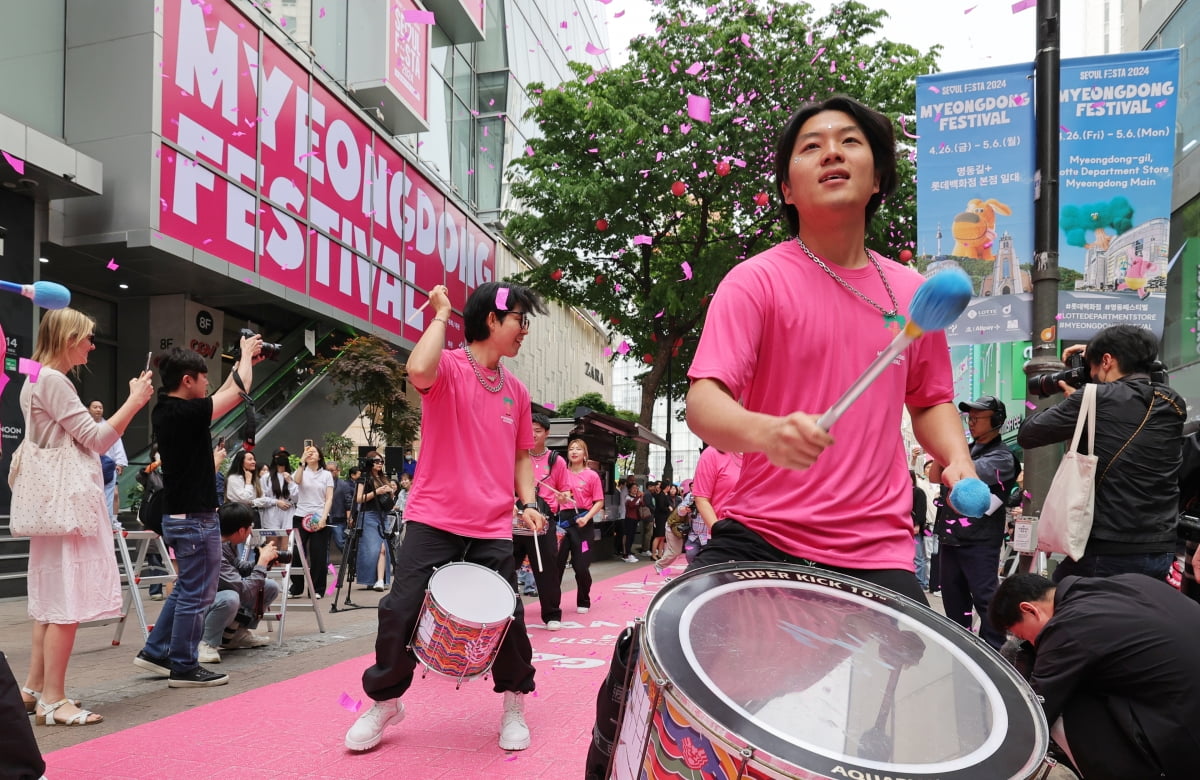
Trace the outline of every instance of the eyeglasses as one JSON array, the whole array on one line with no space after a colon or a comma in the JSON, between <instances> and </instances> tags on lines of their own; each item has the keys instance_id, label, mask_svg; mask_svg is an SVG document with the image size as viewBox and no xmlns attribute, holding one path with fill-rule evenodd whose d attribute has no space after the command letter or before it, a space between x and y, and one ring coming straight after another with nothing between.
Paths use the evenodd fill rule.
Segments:
<instances>
[{"instance_id":1,"label":"eyeglasses","mask_svg":"<svg viewBox=\"0 0 1200 780\"><path fill-rule=\"evenodd\" d=\"M383 464L385 460L379 459L373 459L369 461L369 462L373 464Z\"/></svg>"},{"instance_id":2,"label":"eyeglasses","mask_svg":"<svg viewBox=\"0 0 1200 780\"><path fill-rule=\"evenodd\" d=\"M504 316L514 315L519 317L519 323L522 330L528 330L530 326L530 316L527 312L513 311L507 311Z\"/></svg>"}]
</instances>

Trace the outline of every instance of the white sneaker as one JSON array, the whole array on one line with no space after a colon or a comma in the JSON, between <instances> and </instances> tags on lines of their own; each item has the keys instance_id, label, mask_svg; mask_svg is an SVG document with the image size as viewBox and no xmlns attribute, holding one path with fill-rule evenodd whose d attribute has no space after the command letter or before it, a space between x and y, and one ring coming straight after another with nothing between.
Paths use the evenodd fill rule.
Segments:
<instances>
[{"instance_id":1,"label":"white sneaker","mask_svg":"<svg viewBox=\"0 0 1200 780\"><path fill-rule=\"evenodd\" d=\"M545 629L549 631L556 631L560 630L562 625L560 621L556 620L546 621Z\"/></svg>"},{"instance_id":2,"label":"white sneaker","mask_svg":"<svg viewBox=\"0 0 1200 780\"><path fill-rule=\"evenodd\" d=\"M221 649L244 649L264 647L271 644L272 640L268 637L259 635L244 627L238 629L228 641L224 642Z\"/></svg>"},{"instance_id":3,"label":"white sneaker","mask_svg":"<svg viewBox=\"0 0 1200 780\"><path fill-rule=\"evenodd\" d=\"M524 710L524 704L525 694L510 692L504 692L504 711L500 727L499 746L502 750L511 751L527 749L531 743L531 734L525 721Z\"/></svg>"},{"instance_id":4,"label":"white sneaker","mask_svg":"<svg viewBox=\"0 0 1200 780\"><path fill-rule=\"evenodd\" d=\"M401 721L405 715L404 704L398 698L374 702L373 706L360 716L346 734L344 744L350 751L366 751L378 745L387 726Z\"/></svg>"},{"instance_id":5,"label":"white sneaker","mask_svg":"<svg viewBox=\"0 0 1200 780\"><path fill-rule=\"evenodd\" d=\"M623 559L624 562L629 563L637 563L639 562L638 558L633 555L629 555Z\"/></svg>"},{"instance_id":6,"label":"white sneaker","mask_svg":"<svg viewBox=\"0 0 1200 780\"><path fill-rule=\"evenodd\" d=\"M373 590L378 592L382 592L385 588L384 582L382 580L378 580L374 583Z\"/></svg>"},{"instance_id":7,"label":"white sneaker","mask_svg":"<svg viewBox=\"0 0 1200 780\"><path fill-rule=\"evenodd\" d=\"M578 614L586 614L589 612L590 608L588 607L584 607L580 606L582 607L577 607L577 610L576 610Z\"/></svg>"},{"instance_id":8,"label":"white sneaker","mask_svg":"<svg viewBox=\"0 0 1200 780\"><path fill-rule=\"evenodd\" d=\"M198 646L198 662L201 664L220 664L222 659L220 655L218 649L202 641Z\"/></svg>"}]
</instances>

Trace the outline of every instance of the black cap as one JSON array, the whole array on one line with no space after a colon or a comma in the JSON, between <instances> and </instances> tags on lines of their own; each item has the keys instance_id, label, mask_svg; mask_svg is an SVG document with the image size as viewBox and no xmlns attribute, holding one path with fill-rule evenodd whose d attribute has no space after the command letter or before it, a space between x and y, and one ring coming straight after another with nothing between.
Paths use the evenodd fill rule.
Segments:
<instances>
[{"instance_id":1,"label":"black cap","mask_svg":"<svg viewBox=\"0 0 1200 780\"><path fill-rule=\"evenodd\" d=\"M989 395L990 396L983 396L971 402L960 402L958 405L959 410L964 413L972 411L987 411L1000 414L1003 421L1007 416L1005 404L997 398Z\"/></svg>"}]
</instances>

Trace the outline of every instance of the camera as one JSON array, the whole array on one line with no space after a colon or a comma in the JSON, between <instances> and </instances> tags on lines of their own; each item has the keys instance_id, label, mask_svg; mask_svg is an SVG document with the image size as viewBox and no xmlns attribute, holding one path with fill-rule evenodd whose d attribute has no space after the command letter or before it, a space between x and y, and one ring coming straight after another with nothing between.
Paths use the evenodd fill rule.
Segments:
<instances>
[{"instance_id":1,"label":"camera","mask_svg":"<svg viewBox=\"0 0 1200 780\"><path fill-rule=\"evenodd\" d=\"M290 549L284 549L282 550L277 550L275 562L281 565L286 566L290 565L292 561L292 553Z\"/></svg>"},{"instance_id":2,"label":"camera","mask_svg":"<svg viewBox=\"0 0 1200 780\"><path fill-rule=\"evenodd\" d=\"M1066 362L1067 368L1062 371L1033 376L1028 379L1028 392L1044 398L1060 392L1059 381L1065 382L1070 386L1077 389L1090 381L1090 374L1084 358L1082 354L1077 353L1070 356Z\"/></svg>"},{"instance_id":3,"label":"camera","mask_svg":"<svg viewBox=\"0 0 1200 780\"><path fill-rule=\"evenodd\" d=\"M282 350L282 345L278 343L272 343L263 341L261 348L261 353L265 358L274 360L278 358ZM246 328L242 328L239 332L240 338L250 338L258 335L253 330Z\"/></svg>"}]
</instances>

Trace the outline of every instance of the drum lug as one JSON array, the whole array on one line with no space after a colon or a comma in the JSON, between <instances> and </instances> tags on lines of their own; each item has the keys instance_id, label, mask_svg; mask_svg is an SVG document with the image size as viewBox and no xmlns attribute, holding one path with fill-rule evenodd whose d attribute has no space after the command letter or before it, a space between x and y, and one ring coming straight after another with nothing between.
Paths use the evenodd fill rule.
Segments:
<instances>
[{"instance_id":1,"label":"drum lug","mask_svg":"<svg viewBox=\"0 0 1200 780\"><path fill-rule=\"evenodd\" d=\"M742 759L737 768L736 780L746 777L746 769L754 755L754 749L750 747L743 747L738 752Z\"/></svg>"}]
</instances>

